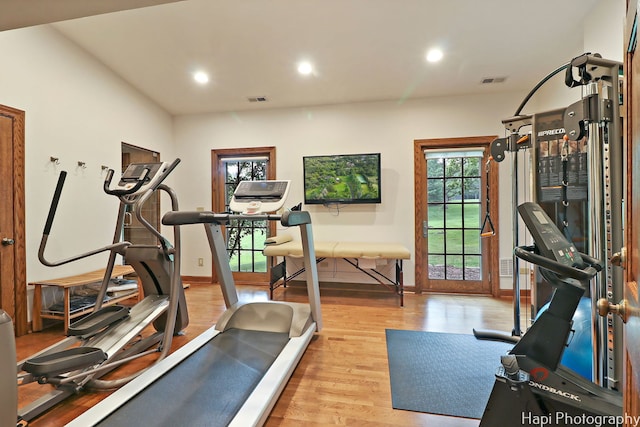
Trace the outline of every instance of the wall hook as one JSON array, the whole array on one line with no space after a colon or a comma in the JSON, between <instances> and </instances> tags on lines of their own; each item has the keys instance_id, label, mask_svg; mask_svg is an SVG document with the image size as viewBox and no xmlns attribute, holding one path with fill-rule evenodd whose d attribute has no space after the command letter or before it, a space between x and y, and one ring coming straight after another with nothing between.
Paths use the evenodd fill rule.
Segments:
<instances>
[{"instance_id":1,"label":"wall hook","mask_svg":"<svg viewBox=\"0 0 640 427\"><path fill-rule=\"evenodd\" d=\"M50 162L55 163L53 164L59 165L60 163L59 159L60 158L51 156L50 158Z\"/></svg>"},{"instance_id":2,"label":"wall hook","mask_svg":"<svg viewBox=\"0 0 640 427\"><path fill-rule=\"evenodd\" d=\"M82 161L78 161L77 163L78 167L83 168L81 169L86 169L86 163Z\"/></svg>"}]
</instances>

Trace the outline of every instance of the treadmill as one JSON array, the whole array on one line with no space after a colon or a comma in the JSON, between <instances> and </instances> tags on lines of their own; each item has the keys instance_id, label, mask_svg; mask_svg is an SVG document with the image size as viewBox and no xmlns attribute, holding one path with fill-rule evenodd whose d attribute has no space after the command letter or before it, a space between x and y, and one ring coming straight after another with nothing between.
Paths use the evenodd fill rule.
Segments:
<instances>
[{"instance_id":1,"label":"treadmill","mask_svg":"<svg viewBox=\"0 0 640 427\"><path fill-rule=\"evenodd\" d=\"M218 213L203 211L187 211L169 212L163 216L162 224L174 226L203 224L209 241L213 260L227 309L215 325L66 425L73 427L100 426L148 425L173 427L177 425L202 426L256 426L264 423L315 333L321 331L322 325L318 281L310 214L305 211L286 211L281 215L269 213L281 210L289 190L290 181L244 181L239 184L229 206L234 213ZM308 304L270 301L244 303L239 301L230 266L222 226L232 220L255 221L280 221L284 227L299 227L307 272Z\"/></svg>"}]
</instances>

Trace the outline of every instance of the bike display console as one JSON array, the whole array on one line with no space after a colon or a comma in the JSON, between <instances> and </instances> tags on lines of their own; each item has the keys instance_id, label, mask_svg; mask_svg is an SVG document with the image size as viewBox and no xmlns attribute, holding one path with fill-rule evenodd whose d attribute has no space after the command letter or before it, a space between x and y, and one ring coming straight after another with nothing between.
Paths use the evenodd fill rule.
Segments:
<instances>
[{"instance_id":1,"label":"bike display console","mask_svg":"<svg viewBox=\"0 0 640 427\"><path fill-rule=\"evenodd\" d=\"M532 203L523 203L517 208L520 215L532 236L540 255L553 259L560 263L571 267L583 265L582 258L573 244L562 235L546 213L538 204Z\"/></svg>"}]
</instances>

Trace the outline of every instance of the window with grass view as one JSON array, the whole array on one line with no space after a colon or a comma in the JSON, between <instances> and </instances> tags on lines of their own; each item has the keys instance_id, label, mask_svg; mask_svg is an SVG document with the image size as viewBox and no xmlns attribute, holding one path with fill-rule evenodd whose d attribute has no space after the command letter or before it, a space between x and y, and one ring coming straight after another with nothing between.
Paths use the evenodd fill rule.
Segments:
<instances>
[{"instance_id":1,"label":"window with grass view","mask_svg":"<svg viewBox=\"0 0 640 427\"><path fill-rule=\"evenodd\" d=\"M427 203L428 275L429 279L451 280L482 280L481 243L481 170L483 150L455 151L445 151L427 150L425 154L427 165Z\"/></svg>"},{"instance_id":2,"label":"window with grass view","mask_svg":"<svg viewBox=\"0 0 640 427\"><path fill-rule=\"evenodd\" d=\"M267 221L252 221L232 220L225 227L227 248L232 272L251 272L262 273L267 271L267 263L262 251L268 232L268 226ZM224 160L225 178L225 210L229 212L229 204L236 188L241 181L259 181L267 179L267 158L241 158Z\"/></svg>"}]
</instances>

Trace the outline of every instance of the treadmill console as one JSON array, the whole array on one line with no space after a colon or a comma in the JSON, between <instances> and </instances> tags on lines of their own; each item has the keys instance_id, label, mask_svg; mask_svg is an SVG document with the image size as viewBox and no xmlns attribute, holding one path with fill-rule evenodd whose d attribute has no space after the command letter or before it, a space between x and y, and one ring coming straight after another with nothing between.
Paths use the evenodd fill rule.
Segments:
<instances>
[{"instance_id":1,"label":"treadmill console","mask_svg":"<svg viewBox=\"0 0 640 427\"><path fill-rule=\"evenodd\" d=\"M267 180L265 181L241 181L238 185L230 202L230 209L235 212L240 212L246 214L253 214L274 212L283 207L289 192L290 180Z\"/></svg>"},{"instance_id":2,"label":"treadmill console","mask_svg":"<svg viewBox=\"0 0 640 427\"><path fill-rule=\"evenodd\" d=\"M582 258L573 244L567 240L557 227L542 208L537 204L528 202L522 204L518 207L518 211L534 240L536 247L541 255L565 265L572 267L585 265Z\"/></svg>"}]
</instances>

